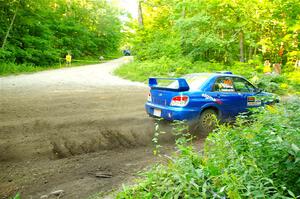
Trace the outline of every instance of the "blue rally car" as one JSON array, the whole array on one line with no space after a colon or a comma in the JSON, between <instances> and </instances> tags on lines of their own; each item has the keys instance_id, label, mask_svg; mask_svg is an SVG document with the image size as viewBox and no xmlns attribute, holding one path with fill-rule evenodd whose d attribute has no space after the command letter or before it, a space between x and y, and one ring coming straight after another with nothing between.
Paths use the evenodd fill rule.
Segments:
<instances>
[{"instance_id":1,"label":"blue rally car","mask_svg":"<svg viewBox=\"0 0 300 199\"><path fill-rule=\"evenodd\" d=\"M149 78L149 85L151 89L147 101L145 105L146 111L150 116L154 117L163 118L170 121L177 120L185 120L195 122L202 132L211 132L215 126L214 117L221 121L226 121L230 120L242 112L246 111L250 108L257 107L276 102L279 102L275 95L270 93L264 92L260 89L257 88L242 76L234 75L230 72L218 72L216 73L201 73L189 74L180 78Z\"/></svg>"}]
</instances>

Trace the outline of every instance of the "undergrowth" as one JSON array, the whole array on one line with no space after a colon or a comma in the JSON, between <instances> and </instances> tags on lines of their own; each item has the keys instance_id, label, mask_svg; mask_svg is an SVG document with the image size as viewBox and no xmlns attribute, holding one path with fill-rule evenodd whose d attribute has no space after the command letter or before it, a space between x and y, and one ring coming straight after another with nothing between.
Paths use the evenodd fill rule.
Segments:
<instances>
[{"instance_id":1,"label":"undergrowth","mask_svg":"<svg viewBox=\"0 0 300 199\"><path fill-rule=\"evenodd\" d=\"M204 62L200 61L194 62L187 58L183 58L171 59L166 57L162 57L159 59L153 60L139 61L135 61L131 63L124 65L116 70L115 73L120 76L134 81L138 81L146 83L149 77L179 77L191 73L209 72L224 71L231 71L235 74L241 75L249 79L250 81L266 91L275 93L280 94L300 94L300 70L289 71L285 71L284 66L282 75L263 75L263 68L262 64L258 61L253 61L246 63L235 62L234 64L230 65L225 65L220 63L208 62Z\"/></svg>"},{"instance_id":2,"label":"undergrowth","mask_svg":"<svg viewBox=\"0 0 300 199\"><path fill-rule=\"evenodd\" d=\"M298 98L296 101L287 103L283 105L270 106L260 109L256 109L249 117L242 116L238 117L234 127L227 125L219 125L218 129L207 137L203 151L199 152L194 149L188 133L183 133L181 126L177 127L177 135L184 135L177 138L176 144L177 152L171 157L167 158L167 164L160 163L156 165L150 170L142 174L136 185L124 188L117 196L118 199L161 198L229 198L235 199L240 198L300 198L300 112L300 102Z\"/></svg>"},{"instance_id":3,"label":"undergrowth","mask_svg":"<svg viewBox=\"0 0 300 199\"><path fill-rule=\"evenodd\" d=\"M54 69L62 68L66 67L83 66L81 65L95 64L99 63L99 60L97 58L93 57L87 57L83 58L80 58L80 60L73 60L71 66L66 66L66 64L64 60L61 60L61 63L58 63L54 65L46 66L38 66L30 64L18 64L11 62L0 62L0 76L4 76L8 75L25 73L29 73L47 70ZM107 60L117 58L113 56L111 57L106 57Z\"/></svg>"}]
</instances>

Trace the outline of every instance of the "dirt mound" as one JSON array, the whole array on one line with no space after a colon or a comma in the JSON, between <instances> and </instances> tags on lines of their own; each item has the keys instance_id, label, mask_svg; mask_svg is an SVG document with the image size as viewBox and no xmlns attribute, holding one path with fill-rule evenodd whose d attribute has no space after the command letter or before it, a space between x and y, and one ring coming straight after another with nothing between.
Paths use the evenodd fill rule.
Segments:
<instances>
[{"instance_id":1,"label":"dirt mound","mask_svg":"<svg viewBox=\"0 0 300 199\"><path fill-rule=\"evenodd\" d=\"M130 148L138 146L145 146L151 144L151 132L152 126L150 121L142 121L145 125L144 130L140 129L137 125L135 129L132 125L130 129L126 127L122 128L116 128L107 126L103 127L98 127L102 125L94 123L92 125L88 125L89 132L85 132L79 133L74 133L71 137L57 133L56 133L50 137L50 142L54 158L64 158L70 156L93 152L110 149L108 150L123 148ZM147 122L148 122L148 126L145 130L145 126L147 126ZM81 127L86 125L80 124Z\"/></svg>"},{"instance_id":2,"label":"dirt mound","mask_svg":"<svg viewBox=\"0 0 300 199\"><path fill-rule=\"evenodd\" d=\"M107 149L130 148L138 146L143 146L151 144L152 131L153 127L153 122L147 118L139 119L127 118L123 119L113 120L98 120L59 122L55 120L37 120L21 124L13 124L0 127L2 134L8 135L5 139L1 139L0 152L1 156L0 161L19 160L36 157L59 158L64 158L70 156L94 152ZM16 133L14 137L12 133Z\"/></svg>"}]
</instances>

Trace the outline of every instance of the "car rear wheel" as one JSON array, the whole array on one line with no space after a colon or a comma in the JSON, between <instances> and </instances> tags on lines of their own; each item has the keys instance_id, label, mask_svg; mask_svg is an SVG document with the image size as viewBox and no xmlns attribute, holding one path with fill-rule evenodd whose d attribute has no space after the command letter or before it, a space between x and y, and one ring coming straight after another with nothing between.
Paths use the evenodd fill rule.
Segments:
<instances>
[{"instance_id":1,"label":"car rear wheel","mask_svg":"<svg viewBox=\"0 0 300 199\"><path fill-rule=\"evenodd\" d=\"M205 109L201 114L198 122L199 130L206 134L212 131L216 127L217 119L217 114L214 110L210 109Z\"/></svg>"}]
</instances>

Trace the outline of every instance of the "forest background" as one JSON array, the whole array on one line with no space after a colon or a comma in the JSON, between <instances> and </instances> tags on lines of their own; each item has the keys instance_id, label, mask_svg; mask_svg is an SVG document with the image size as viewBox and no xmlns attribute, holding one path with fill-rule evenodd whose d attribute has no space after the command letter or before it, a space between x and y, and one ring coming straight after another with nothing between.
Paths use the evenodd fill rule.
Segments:
<instances>
[{"instance_id":1,"label":"forest background","mask_svg":"<svg viewBox=\"0 0 300 199\"><path fill-rule=\"evenodd\" d=\"M0 51L0 74L6 74L35 71L49 68L58 67L65 62L64 58L68 52L72 55L73 61L77 60L81 60L80 64L97 62L99 57L111 58L120 56L119 49L122 33L121 34L122 24L120 19L121 11L117 7L105 0L94 1L78 0L67 1L63 0L0 0L0 42L1 46Z\"/></svg>"},{"instance_id":2,"label":"forest background","mask_svg":"<svg viewBox=\"0 0 300 199\"><path fill-rule=\"evenodd\" d=\"M138 0L138 20L132 18L111 1L101 0L97 1L77 0L70 1L60 0L10 0L0 0L0 36L1 40L0 59L0 74L7 74L39 70L55 67L64 62L65 55L70 52L74 60L84 60L88 63L96 63L101 55L107 59L120 56L122 50L129 48L135 57L135 62L119 69L116 73L122 76L133 80L144 81L150 76L178 76L192 72L213 71L227 69L249 77L259 76L263 71L263 62L268 59L273 64L281 64L285 81L277 78L275 83L285 83L280 86L286 90L300 78L299 73L295 64L300 58L299 44L300 18L300 3L295 0L284 0L265 1L255 0L247 1L243 0L233 1L210 0L206 1L200 0L183 1L175 0ZM273 85L272 91L280 89Z\"/></svg>"},{"instance_id":3,"label":"forest background","mask_svg":"<svg viewBox=\"0 0 300 199\"><path fill-rule=\"evenodd\" d=\"M96 1L80 0L0 0L0 75L41 70L56 67L69 51L74 59L81 59L91 63L97 61L100 55L106 58L119 57L122 49L130 49L135 61L118 68L115 73L125 78L137 81L146 82L149 76L160 76L175 77L190 73L228 70L248 78L255 84L266 91L277 93L287 98L300 94L300 70L296 62L300 60L299 38L300 26L300 2L296 0L148 0L138 0L138 19L121 20L126 14L112 4L113 1L100 0ZM245 120L241 118L237 120L236 126L220 126L216 132L209 135L202 155L193 149L190 144L190 138L180 136L177 140L177 155L169 159L168 164L154 166L135 187L126 188L118 194L118 198L168 198L172 196L179 198L194 198L198 195L207 198L297 198L300 194L299 166L300 162L299 115L299 99L291 102L284 102L280 105L264 109ZM281 74L263 74L265 60L270 60L271 64L281 64L282 70ZM184 135L180 131L177 127L178 135Z\"/></svg>"},{"instance_id":4,"label":"forest background","mask_svg":"<svg viewBox=\"0 0 300 199\"><path fill-rule=\"evenodd\" d=\"M192 0L188 1L170 0L148 0L139 2L139 14L138 22L129 24L136 31L126 32L128 44L135 56L135 62L118 69L115 73L128 79L146 82L149 76L181 76L188 73L229 70L237 74L243 75L265 90L281 94L294 93L299 93L300 78L299 67L296 63L300 58L299 44L300 34L300 2L295 0L281 0L267 1L253 0L249 1L239 0L234 1L228 0ZM281 65L282 71L281 75L273 75L269 76L263 75L264 63L268 59L271 63L271 67L276 64Z\"/></svg>"}]
</instances>

